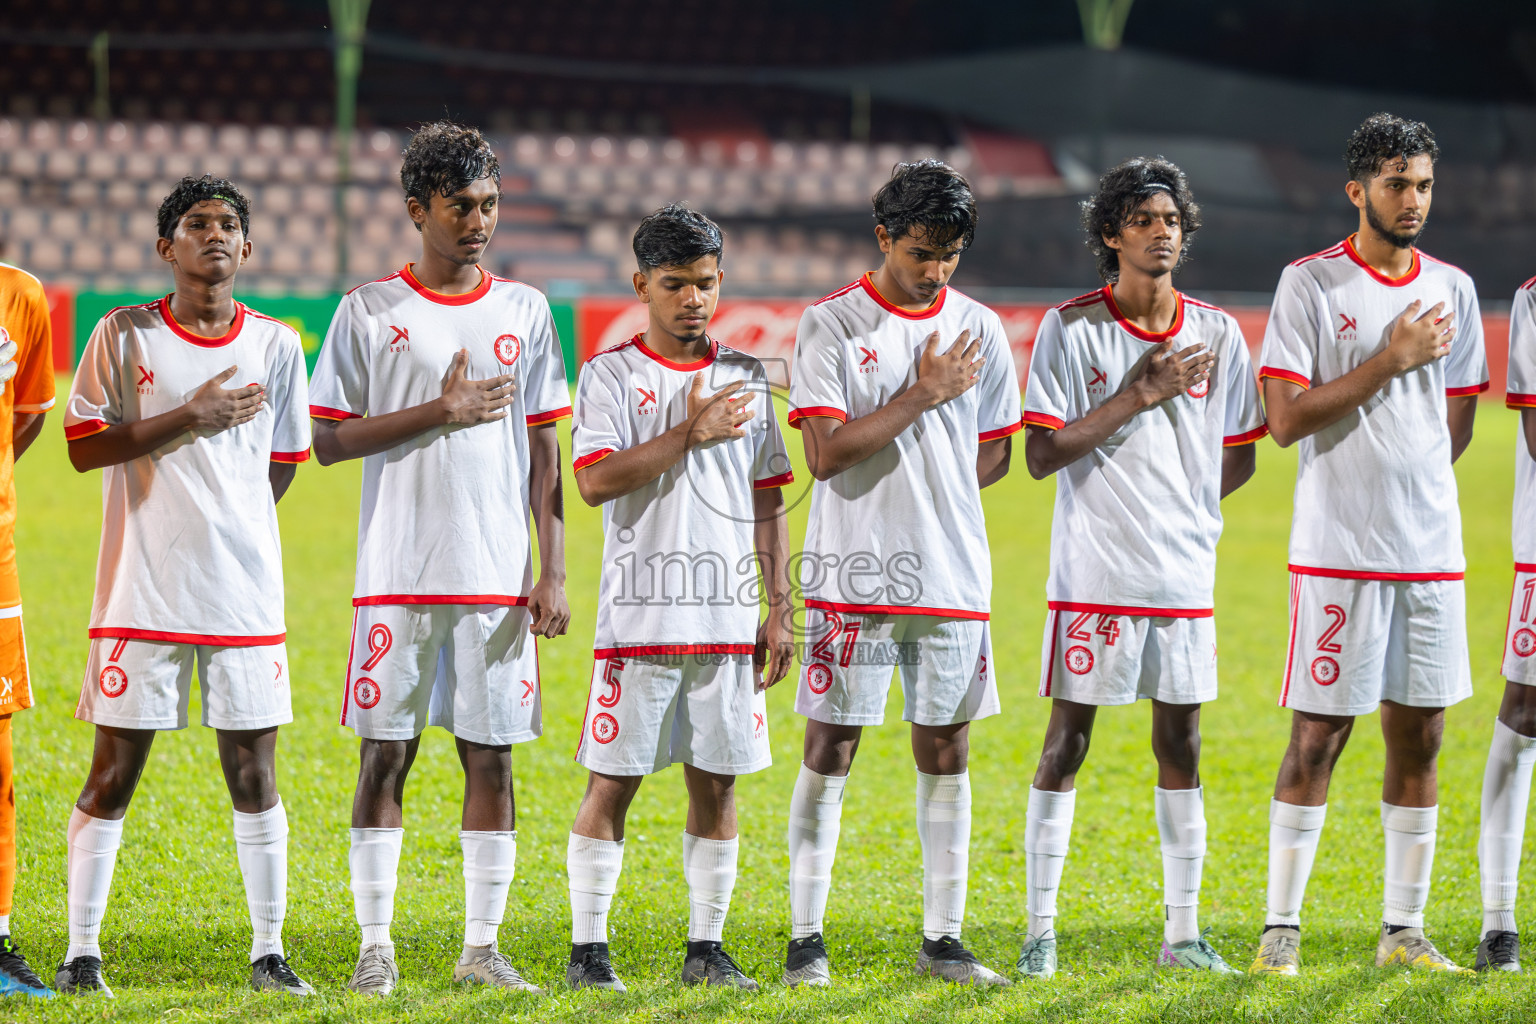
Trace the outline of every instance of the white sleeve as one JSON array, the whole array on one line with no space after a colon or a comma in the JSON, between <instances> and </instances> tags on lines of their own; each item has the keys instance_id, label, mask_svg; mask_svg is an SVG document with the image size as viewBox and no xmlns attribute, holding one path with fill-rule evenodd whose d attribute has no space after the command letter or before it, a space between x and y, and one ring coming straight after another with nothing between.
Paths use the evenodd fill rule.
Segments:
<instances>
[{"instance_id":1,"label":"white sleeve","mask_svg":"<svg viewBox=\"0 0 1536 1024\"><path fill-rule=\"evenodd\" d=\"M1225 446L1249 444L1265 436L1268 432L1247 342L1235 320L1228 318L1230 330L1228 356L1224 361L1226 405L1224 412L1223 442Z\"/></svg>"},{"instance_id":2,"label":"white sleeve","mask_svg":"<svg viewBox=\"0 0 1536 1024\"><path fill-rule=\"evenodd\" d=\"M757 391L753 404L757 409L755 420L761 423L757 433L752 473L754 489L780 487L793 483L794 478L789 457L777 418L772 389L769 385L764 371L760 368L758 377L748 385Z\"/></svg>"},{"instance_id":3,"label":"white sleeve","mask_svg":"<svg viewBox=\"0 0 1536 1024\"><path fill-rule=\"evenodd\" d=\"M1286 380L1308 389L1313 385L1319 339L1326 329L1322 292L1308 273L1301 267L1289 266L1282 272L1275 294L1262 345L1259 377Z\"/></svg>"},{"instance_id":4,"label":"white sleeve","mask_svg":"<svg viewBox=\"0 0 1536 1024\"><path fill-rule=\"evenodd\" d=\"M524 403L527 426L534 426L554 422L572 415L571 395L567 381L563 353L548 304L544 299L542 313L533 336L528 339L529 358L523 374L522 385L525 389Z\"/></svg>"},{"instance_id":5,"label":"white sleeve","mask_svg":"<svg viewBox=\"0 0 1536 1024\"><path fill-rule=\"evenodd\" d=\"M122 422L122 386L121 331L113 326L113 313L96 324L76 368L69 397L64 413L64 430L66 439L71 441L93 435Z\"/></svg>"},{"instance_id":6,"label":"white sleeve","mask_svg":"<svg viewBox=\"0 0 1536 1024\"><path fill-rule=\"evenodd\" d=\"M824 325L816 306L811 306L804 311L798 325L790 391L788 423L798 429L800 421L808 417L823 416L846 422L848 406L845 378L843 341Z\"/></svg>"},{"instance_id":7,"label":"white sleeve","mask_svg":"<svg viewBox=\"0 0 1536 1024\"><path fill-rule=\"evenodd\" d=\"M302 344L295 332L289 344L283 346L284 360L274 367L268 390L274 413L271 461L295 463L306 461L310 456L311 434L307 376Z\"/></svg>"},{"instance_id":8,"label":"white sleeve","mask_svg":"<svg viewBox=\"0 0 1536 1024\"><path fill-rule=\"evenodd\" d=\"M1480 310L1476 294L1470 279L1463 277L1458 283L1456 299L1456 331L1444 367L1446 392L1448 396L1476 395L1488 389L1490 382Z\"/></svg>"},{"instance_id":9,"label":"white sleeve","mask_svg":"<svg viewBox=\"0 0 1536 1024\"><path fill-rule=\"evenodd\" d=\"M1081 390L1074 386L1074 375L1064 341L1064 332L1059 311L1052 309L1047 312L1038 329L1032 352L1025 392L1022 420L1025 425L1058 429L1086 414L1088 410L1076 407L1072 397Z\"/></svg>"},{"instance_id":10,"label":"white sleeve","mask_svg":"<svg viewBox=\"0 0 1536 1024\"><path fill-rule=\"evenodd\" d=\"M309 388L309 415L316 418L336 420L365 416L368 411L368 384L373 324L361 308L361 301L355 292L343 297L330 323Z\"/></svg>"},{"instance_id":11,"label":"white sleeve","mask_svg":"<svg viewBox=\"0 0 1536 1024\"><path fill-rule=\"evenodd\" d=\"M1536 279L1517 290L1512 306L1510 326L1506 404L1511 408L1536 408Z\"/></svg>"},{"instance_id":12,"label":"white sleeve","mask_svg":"<svg viewBox=\"0 0 1536 1024\"><path fill-rule=\"evenodd\" d=\"M989 319L981 350L986 357L976 386L979 392L977 423L979 440L984 442L1008 436L1023 428L1017 372L1009 342L1000 320L994 313Z\"/></svg>"},{"instance_id":13,"label":"white sleeve","mask_svg":"<svg viewBox=\"0 0 1536 1024\"><path fill-rule=\"evenodd\" d=\"M620 394L615 392L610 375L601 371L596 364L589 362L580 369L577 385L572 426L573 472L581 470L616 452L628 449L633 443L629 428L627 411Z\"/></svg>"}]
</instances>

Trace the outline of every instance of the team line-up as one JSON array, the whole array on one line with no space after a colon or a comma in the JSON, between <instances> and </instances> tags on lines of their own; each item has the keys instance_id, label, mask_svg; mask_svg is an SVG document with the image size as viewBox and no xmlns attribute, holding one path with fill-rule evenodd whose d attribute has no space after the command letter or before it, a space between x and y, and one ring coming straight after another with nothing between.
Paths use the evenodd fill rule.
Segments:
<instances>
[{"instance_id":1,"label":"team line-up","mask_svg":"<svg viewBox=\"0 0 1536 1024\"><path fill-rule=\"evenodd\" d=\"M403 156L404 208L422 235L421 259L341 300L310 379L295 331L233 299L236 272L251 250L248 200L226 179L186 177L159 207L157 248L175 280L165 299L107 313L84 348L63 416L71 463L104 472L103 529L78 717L97 728L91 768L68 822L69 947L52 989L110 996L98 944L126 813L157 730L185 728L194 668L233 804L233 833L252 923L251 985L299 996L314 991L290 966L282 943L288 826L275 781L276 729L292 721L276 507L301 461L364 461L352 631L340 719L361 738L348 861L361 947L350 990L384 996L400 981L390 933L408 775L427 724L452 732L466 781L461 825L466 929L454 981L538 993L496 944L516 858L511 749L543 731L535 642L567 631L559 421L570 415L577 489L604 516L593 672L576 757L590 776L567 841L572 987L624 990L608 946L607 915L622 872L626 812L644 777L681 762L689 800L682 850L689 903L683 983L757 988L722 945L739 856L734 778L770 765L765 690L785 677L803 639L795 709L806 718L803 761L788 801L790 925L784 984L833 985L823 930L845 790L863 727L881 724L894 674L911 727L924 890L918 972L961 984L1008 985L962 943L971 819L968 725L1000 711L989 628L990 560L980 492L1008 472L1017 432L1032 477L1057 477L1039 691L1053 703L1026 811L1027 934L1013 974L1048 979L1057 969L1056 897L1070 845L1076 786L1099 708L1150 700L1165 908L1160 966L1231 973L1197 922L1206 829L1199 766L1199 708L1218 696L1213 591L1221 499L1250 479L1261 437L1300 447L1290 559L1290 625L1279 701L1293 716L1271 803L1267 908L1253 973L1298 973L1303 896L1326 816L1329 779L1356 717L1379 709L1383 734L1384 906L1375 963L1464 973L1425 936L1424 919L1436 838L1436 767L1445 708L1471 695L1455 461L1468 444L1488 372L1473 281L1415 248L1431 205L1438 146L1426 125L1378 113L1348 139L1346 194L1360 212L1356 234L1281 271L1256 373L1235 319L1174 289L1173 276L1201 219L1183 172L1162 158L1134 158L1105 172L1082 217L1104 286L1052 309L1039 327L1023 397L998 315L946 284L976 230L976 205L965 178L937 160L899 165L872 201L880 266L804 310L787 401L814 479L803 554L790 557L782 487L793 479L760 361L709 338L725 265L722 232L705 214L675 203L643 219L632 241L648 329L582 365L573 402L546 298L480 269L501 196L497 158L478 131L443 121L418 130ZM1514 899L1536 740L1536 517L1516 514L1503 698L1486 769L1479 850L1484 918L1476 969L1520 970ZM4 428L20 456L54 397L41 286L18 269L2 268ZM15 495L6 454L0 584L0 808L13 808L9 716L30 704L11 528ZM1515 508L1536 505L1536 291L1515 296L1507 400L1522 412ZM52 995L10 939L14 811L0 823L0 992Z\"/></svg>"}]
</instances>

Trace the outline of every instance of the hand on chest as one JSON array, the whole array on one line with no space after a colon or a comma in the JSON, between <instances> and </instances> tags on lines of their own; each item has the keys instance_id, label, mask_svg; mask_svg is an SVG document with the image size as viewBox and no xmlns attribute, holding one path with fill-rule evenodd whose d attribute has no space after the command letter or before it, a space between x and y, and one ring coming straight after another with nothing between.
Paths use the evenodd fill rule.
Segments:
<instances>
[{"instance_id":1,"label":"hand on chest","mask_svg":"<svg viewBox=\"0 0 1536 1024\"><path fill-rule=\"evenodd\" d=\"M1394 325L1413 302L1419 301L1421 312L1443 302L1446 311L1454 311L1453 297L1441 288L1408 286L1404 288L1379 288L1367 293L1359 289L1340 290L1330 295L1328 305L1328 321L1322 333L1322 340L1329 343L1344 361L1345 365L1352 365L1378 352L1388 344Z\"/></svg>"},{"instance_id":2,"label":"hand on chest","mask_svg":"<svg viewBox=\"0 0 1536 1024\"><path fill-rule=\"evenodd\" d=\"M424 375L441 377L448 369L455 355L462 350L468 354L466 377L479 380L510 374L518 375L525 359L527 344L526 331L517 325L487 323L478 319L459 322L425 322L402 319L400 323L387 323L379 332L375 358L383 363L407 366Z\"/></svg>"}]
</instances>

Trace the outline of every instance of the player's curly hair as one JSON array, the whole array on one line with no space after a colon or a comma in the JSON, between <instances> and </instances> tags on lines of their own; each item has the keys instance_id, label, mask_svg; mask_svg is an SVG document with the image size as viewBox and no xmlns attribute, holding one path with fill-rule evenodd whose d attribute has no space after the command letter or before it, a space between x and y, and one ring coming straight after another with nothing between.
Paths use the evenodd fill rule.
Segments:
<instances>
[{"instance_id":1,"label":"player's curly hair","mask_svg":"<svg viewBox=\"0 0 1536 1024\"><path fill-rule=\"evenodd\" d=\"M205 174L200 177L189 176L183 177L161 203L157 215L157 229L160 237L169 240L173 238L176 226L187 211L200 202L218 200L227 203L238 215L243 235L249 236L249 223L250 201L230 180Z\"/></svg>"},{"instance_id":2,"label":"player's curly hair","mask_svg":"<svg viewBox=\"0 0 1536 1024\"><path fill-rule=\"evenodd\" d=\"M935 158L895 165L892 176L873 197L873 214L876 225L884 226L893 242L916 229L921 230L928 243L945 248L959 241L963 252L973 241L978 217L976 203L968 181L955 169Z\"/></svg>"},{"instance_id":3,"label":"player's curly hair","mask_svg":"<svg viewBox=\"0 0 1536 1024\"><path fill-rule=\"evenodd\" d=\"M445 120L424 125L415 132L404 152L400 178L406 196L415 198L426 209L433 195L454 196L479 179L492 178L500 192L501 178L499 162L489 143L477 129Z\"/></svg>"},{"instance_id":4,"label":"player's curly hair","mask_svg":"<svg viewBox=\"0 0 1536 1024\"><path fill-rule=\"evenodd\" d=\"M710 218L680 202L674 202L645 217L640 223L633 237L632 248L640 270L647 273L658 268L681 268L707 256L714 256L718 264L723 258L723 236L720 228Z\"/></svg>"},{"instance_id":5,"label":"player's curly hair","mask_svg":"<svg viewBox=\"0 0 1536 1024\"><path fill-rule=\"evenodd\" d=\"M1344 157L1350 179L1364 184L1379 174L1385 161L1394 157L1405 159L1420 154L1428 154L1432 163L1438 159L1440 152L1435 136L1426 124L1382 112L1370 116L1353 132L1347 144Z\"/></svg>"},{"instance_id":6,"label":"player's curly hair","mask_svg":"<svg viewBox=\"0 0 1536 1024\"><path fill-rule=\"evenodd\" d=\"M1102 280L1112 283L1119 279L1118 253L1104 242L1105 236L1116 237L1142 203L1160 192L1169 194L1178 209L1183 241L1176 268L1182 265L1187 256L1190 237L1201 227L1200 206L1194 201L1185 173L1171 162L1159 156L1131 158L1106 171L1100 178L1098 190L1081 204L1081 221L1086 235L1085 243L1096 258L1098 272Z\"/></svg>"}]
</instances>

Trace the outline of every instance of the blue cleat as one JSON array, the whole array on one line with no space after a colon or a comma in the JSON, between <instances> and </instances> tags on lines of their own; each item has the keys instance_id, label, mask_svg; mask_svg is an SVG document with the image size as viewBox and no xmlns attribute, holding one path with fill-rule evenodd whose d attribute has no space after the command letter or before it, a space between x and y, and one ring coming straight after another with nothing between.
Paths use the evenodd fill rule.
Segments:
<instances>
[{"instance_id":1,"label":"blue cleat","mask_svg":"<svg viewBox=\"0 0 1536 1024\"><path fill-rule=\"evenodd\" d=\"M51 998L56 994L48 988L27 962L18 948L8 936L0 936L0 996L25 995L43 999Z\"/></svg>"}]
</instances>

